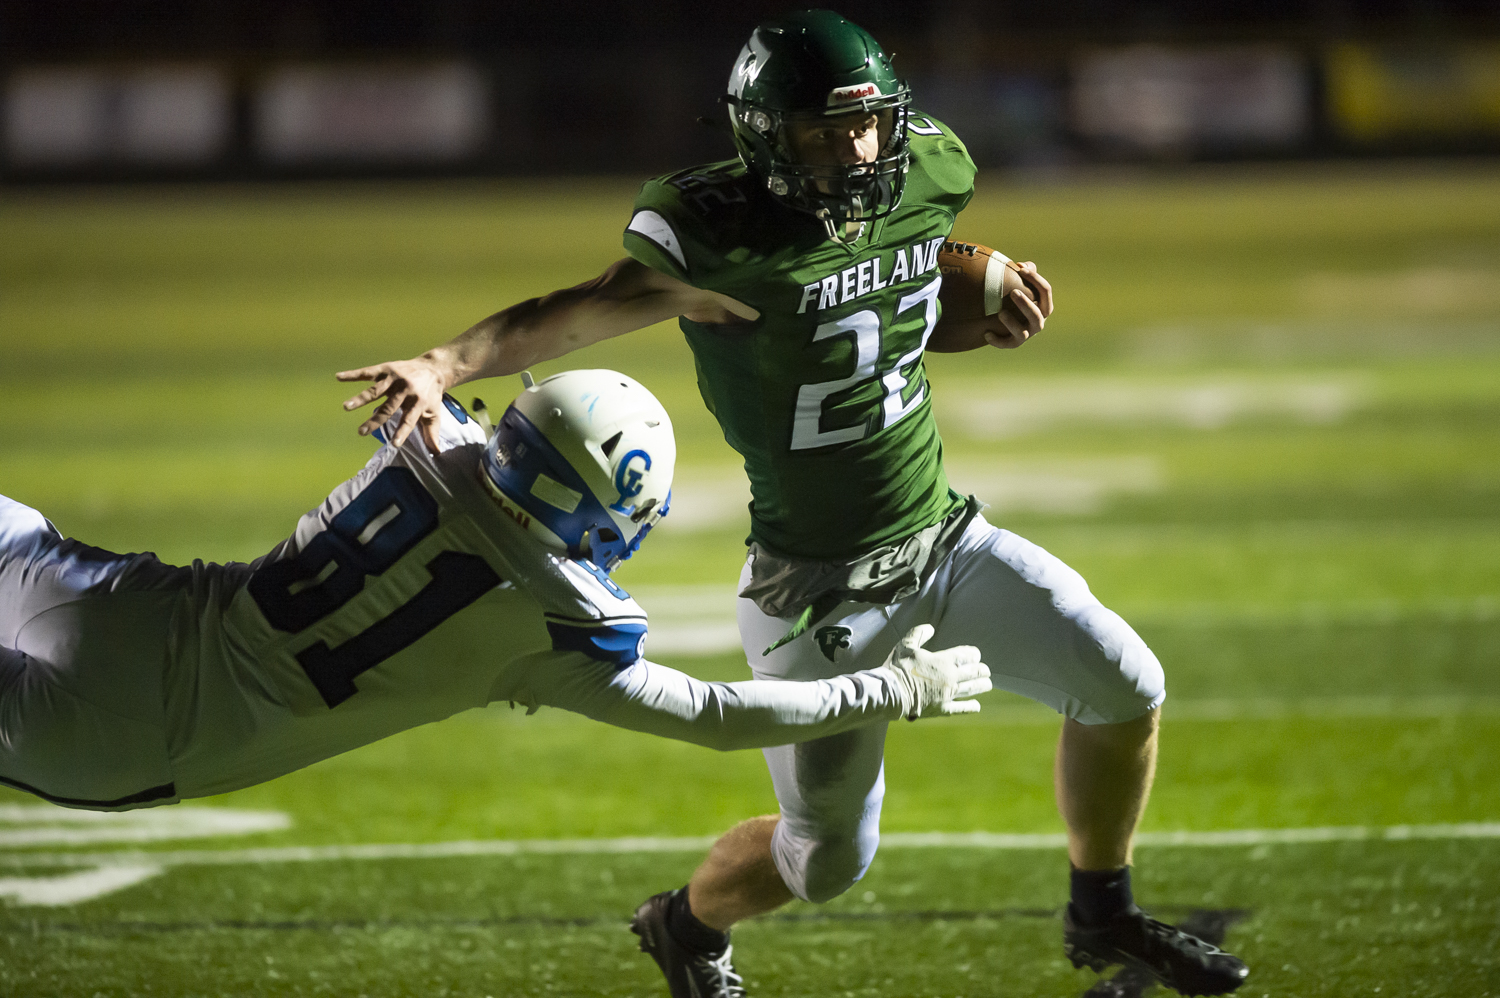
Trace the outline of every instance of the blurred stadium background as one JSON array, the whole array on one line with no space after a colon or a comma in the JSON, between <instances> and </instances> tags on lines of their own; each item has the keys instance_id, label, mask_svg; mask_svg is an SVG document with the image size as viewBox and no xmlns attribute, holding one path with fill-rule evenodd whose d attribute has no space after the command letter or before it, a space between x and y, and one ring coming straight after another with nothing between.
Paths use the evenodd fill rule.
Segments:
<instances>
[{"instance_id":1,"label":"blurred stadium background","mask_svg":"<svg viewBox=\"0 0 1500 998\"><path fill-rule=\"evenodd\" d=\"M135 176L273 177L375 173L505 174L654 172L720 155L724 143L692 120L721 117L714 99L750 25L780 9L779 4L613 3L556 6L472 0L310 2L306 0L82 0L67 4L6 3L0 11L5 171L12 178ZM893 50L928 111L954 124L982 166L1048 165L1116 159L1163 160L1371 155L1393 153L1500 151L1500 30L1494 4L1480 0L1321 0L1317 3L1060 0L1043 13L1019 3L958 4L873 0L850 10Z\"/></svg>"},{"instance_id":2,"label":"blurred stadium background","mask_svg":"<svg viewBox=\"0 0 1500 998\"><path fill-rule=\"evenodd\" d=\"M1246 995L1500 995L1500 205L1500 12L1476 2L942 4L877 0L845 9L896 51L924 109L955 124L984 170L957 234L1037 261L1059 289L1059 314L1024 350L928 358L951 477L992 504L992 517L1065 557L1148 638L1169 668L1162 765L1137 869L1141 896L1162 912L1220 928L1255 968ZM368 455L332 371L419 352L503 305L590 277L618 256L631 197L645 176L730 153L715 99L749 28L778 5L166 1L0 5L0 386L10 431L0 436L0 492L43 510L64 532L114 550L155 550L168 562L257 558ZM659 994L659 982L623 925L640 898L685 879L708 836L775 805L757 753L722 755L614 731L550 710L527 719L500 706L419 730L206 805L96 817L0 792L0 995ZM1062 959L1057 915L1065 883L1049 774L1055 717L997 693L978 718L892 730L883 853L862 885L827 907L795 906L738 930L740 964L757 995L1081 995L1094 981ZM666 323L542 367L615 366L651 385L672 412L682 452L675 512L620 577L652 612L651 656L709 679L742 679L731 608L747 520L744 478L699 399L681 333ZM478 382L458 394L500 406L519 385Z\"/></svg>"}]
</instances>

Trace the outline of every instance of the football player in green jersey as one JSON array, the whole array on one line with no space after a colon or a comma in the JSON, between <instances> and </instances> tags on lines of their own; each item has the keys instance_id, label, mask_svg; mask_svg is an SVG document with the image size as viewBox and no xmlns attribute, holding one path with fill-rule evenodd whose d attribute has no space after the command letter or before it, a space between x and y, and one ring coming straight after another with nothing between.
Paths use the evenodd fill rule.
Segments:
<instances>
[{"instance_id":1,"label":"football player in green jersey","mask_svg":"<svg viewBox=\"0 0 1500 998\"><path fill-rule=\"evenodd\" d=\"M1125 622L1098 602L1080 576L1044 550L984 521L978 503L949 489L922 361L925 344L939 320L937 252L972 193L975 168L960 140L941 122L914 109L908 89L872 36L830 11L801 11L757 27L732 68L726 101L739 158L661 177L644 185L623 238L628 255L590 282L509 307L418 358L340 373L339 378L375 382L345 404L352 409L384 397L362 433L401 412L401 433L431 433L444 389L471 379L512 373L588 344L678 316L695 359L702 397L745 462L752 489L752 530L737 603L742 640L756 677L805 680L840 674L879 660L918 621L935 624L941 644L979 645L996 685L1048 704L1064 715L1056 769L1057 802L1067 825L1072 878L1063 945L1076 966L1130 965L1187 994L1221 994L1240 985L1245 964L1203 941L1146 916L1133 902L1129 877L1132 839L1152 782L1164 674L1155 656ZM666 974L673 996L744 994L727 946L730 925L795 898L824 902L860 879L875 853L883 785L883 725L766 752L780 813L743 822L719 840L687 886L643 903L632 926ZM1049 284L1027 263L1024 276L1037 300L1018 293L996 346L1017 346L1041 330L1054 302Z\"/></svg>"}]
</instances>

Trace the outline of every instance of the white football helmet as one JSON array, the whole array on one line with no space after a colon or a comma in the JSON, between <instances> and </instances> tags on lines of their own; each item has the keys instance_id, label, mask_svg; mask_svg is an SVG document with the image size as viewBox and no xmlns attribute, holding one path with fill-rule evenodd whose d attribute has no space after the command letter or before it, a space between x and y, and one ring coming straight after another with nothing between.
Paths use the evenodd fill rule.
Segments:
<instances>
[{"instance_id":1,"label":"white football helmet","mask_svg":"<svg viewBox=\"0 0 1500 998\"><path fill-rule=\"evenodd\" d=\"M649 530L669 511L676 442L668 414L652 393L628 376L609 370L577 370L554 375L525 389L502 416L484 452L481 465L485 482L506 510L551 549L572 558L586 558L607 572L634 553Z\"/></svg>"}]
</instances>

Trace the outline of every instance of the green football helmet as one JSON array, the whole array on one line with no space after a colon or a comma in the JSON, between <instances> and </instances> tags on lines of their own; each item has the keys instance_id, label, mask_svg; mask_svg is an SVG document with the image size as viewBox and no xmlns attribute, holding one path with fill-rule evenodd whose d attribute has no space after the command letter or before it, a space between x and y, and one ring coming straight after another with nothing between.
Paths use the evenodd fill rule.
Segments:
<instances>
[{"instance_id":1,"label":"green football helmet","mask_svg":"<svg viewBox=\"0 0 1500 998\"><path fill-rule=\"evenodd\" d=\"M832 239L842 241L849 223L861 223L890 214L899 204L909 162L906 125L911 91L895 74L890 58L867 31L828 10L804 10L758 25L738 57L730 77L726 99L736 146L746 167L763 179L770 194L789 206L820 219ZM785 128L790 123L858 113L890 113L890 133L874 162L853 165L815 166L797 162Z\"/></svg>"}]
</instances>

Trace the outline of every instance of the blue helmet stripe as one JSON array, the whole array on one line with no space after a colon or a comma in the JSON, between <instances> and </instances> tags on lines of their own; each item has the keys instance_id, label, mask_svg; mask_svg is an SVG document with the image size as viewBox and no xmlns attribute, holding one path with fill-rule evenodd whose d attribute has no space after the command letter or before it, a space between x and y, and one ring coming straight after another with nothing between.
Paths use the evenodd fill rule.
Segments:
<instances>
[{"instance_id":1,"label":"blue helmet stripe","mask_svg":"<svg viewBox=\"0 0 1500 998\"><path fill-rule=\"evenodd\" d=\"M611 664L618 668L629 666L641 658L647 629L646 625L633 623L613 624L591 627L582 627L549 620L545 622L556 651L579 651L593 659Z\"/></svg>"},{"instance_id":2,"label":"blue helmet stripe","mask_svg":"<svg viewBox=\"0 0 1500 998\"><path fill-rule=\"evenodd\" d=\"M484 452L483 466L491 481L530 515L564 541L572 558L583 557L582 540L592 531L589 558L601 566L624 556L630 541L623 537L612 543L598 538L598 529L607 528L618 534L614 521L588 485L567 460L527 417L513 406L503 415L492 442ZM567 512L533 495L532 488L541 472L582 495L576 509ZM503 448L508 459L502 464L497 458L497 451Z\"/></svg>"}]
</instances>

